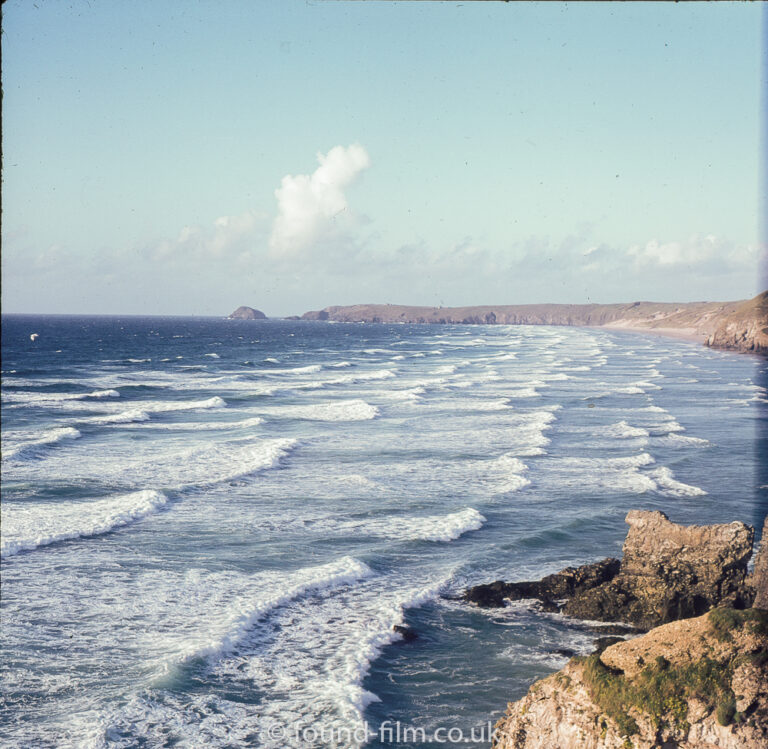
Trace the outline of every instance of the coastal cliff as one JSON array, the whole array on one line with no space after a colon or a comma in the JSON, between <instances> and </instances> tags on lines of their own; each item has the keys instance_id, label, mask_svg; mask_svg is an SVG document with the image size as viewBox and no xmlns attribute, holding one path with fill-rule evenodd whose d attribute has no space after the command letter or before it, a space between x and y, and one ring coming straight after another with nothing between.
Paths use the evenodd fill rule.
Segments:
<instances>
[{"instance_id":1,"label":"coastal cliff","mask_svg":"<svg viewBox=\"0 0 768 749\"><path fill-rule=\"evenodd\" d=\"M755 596L754 583L747 576L747 564L752 554L754 529L741 522L704 526L684 526L671 522L664 513L657 511L630 511L625 518L630 527L623 548L623 560L609 559L575 568L569 568L536 582L496 582L469 588L463 598L482 607L504 606L504 600L539 599L547 611L557 611L581 619L629 623L645 629L675 620L699 615L720 604L743 608L750 605Z\"/></svg>"},{"instance_id":2,"label":"coastal cliff","mask_svg":"<svg viewBox=\"0 0 768 749\"><path fill-rule=\"evenodd\" d=\"M706 345L717 348L734 349L743 351L768 352L768 291L748 301L741 304L732 312L720 320L716 329L707 339Z\"/></svg>"},{"instance_id":3,"label":"coastal cliff","mask_svg":"<svg viewBox=\"0 0 768 749\"><path fill-rule=\"evenodd\" d=\"M534 684L523 699L509 704L505 716L497 722L494 749L614 749L763 749L768 743L768 612L759 609L737 610L720 607L700 617L665 624L640 637L608 646L601 654L572 659L564 669Z\"/></svg>"},{"instance_id":4,"label":"coastal cliff","mask_svg":"<svg viewBox=\"0 0 768 749\"><path fill-rule=\"evenodd\" d=\"M713 347L764 353L768 350L768 291L750 301L734 302L653 303L564 305L559 304L507 305L490 305L447 308L373 304L328 307L322 310L307 312L301 317L305 320L323 320L343 322L456 324L502 324L598 326L629 330L639 330L688 337Z\"/></svg>"},{"instance_id":5,"label":"coastal cliff","mask_svg":"<svg viewBox=\"0 0 768 749\"><path fill-rule=\"evenodd\" d=\"M520 592L540 598L551 589L569 598L559 610L578 617L638 622L645 626L659 625L640 637L611 644L589 656L573 658L561 671L535 683L521 700L508 704L506 714L497 722L494 749L736 749L759 749L768 745L768 538L768 518L752 575L745 574L755 530L741 523L707 526L682 526L670 522L663 513L633 511L626 516L630 527L620 565L614 559L560 572L535 583L497 583L468 590L465 597L482 605L489 587L504 597L516 598Z\"/></svg>"}]
</instances>

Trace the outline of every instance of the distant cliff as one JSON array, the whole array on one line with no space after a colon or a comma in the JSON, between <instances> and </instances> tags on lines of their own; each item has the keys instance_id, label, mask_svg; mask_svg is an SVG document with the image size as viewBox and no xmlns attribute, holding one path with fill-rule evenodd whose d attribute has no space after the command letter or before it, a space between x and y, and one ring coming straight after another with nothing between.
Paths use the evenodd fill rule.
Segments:
<instances>
[{"instance_id":1,"label":"distant cliff","mask_svg":"<svg viewBox=\"0 0 768 749\"><path fill-rule=\"evenodd\" d=\"M768 352L768 291L747 302L716 302L670 303L636 302L628 304L598 304L576 305L550 304L518 305L492 305L449 308L370 304L328 307L322 310L305 313L301 319L346 322L461 324L503 324L601 326L623 329L646 329L660 333L683 334L714 347L745 351Z\"/></svg>"},{"instance_id":2,"label":"distant cliff","mask_svg":"<svg viewBox=\"0 0 768 749\"><path fill-rule=\"evenodd\" d=\"M751 300L739 304L735 310L719 320L717 327L707 340L707 345L718 348L735 349L743 351L768 352L768 290Z\"/></svg>"},{"instance_id":3,"label":"distant cliff","mask_svg":"<svg viewBox=\"0 0 768 749\"><path fill-rule=\"evenodd\" d=\"M250 320L263 319L267 319L265 314L259 310L245 306L240 306L227 317L230 319L245 319Z\"/></svg>"}]
</instances>

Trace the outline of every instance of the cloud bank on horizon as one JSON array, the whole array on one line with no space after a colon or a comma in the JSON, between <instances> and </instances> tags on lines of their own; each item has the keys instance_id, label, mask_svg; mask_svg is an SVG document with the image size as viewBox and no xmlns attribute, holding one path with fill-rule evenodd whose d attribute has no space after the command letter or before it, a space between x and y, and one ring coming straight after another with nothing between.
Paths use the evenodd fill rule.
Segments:
<instances>
[{"instance_id":1,"label":"cloud bank on horizon","mask_svg":"<svg viewBox=\"0 0 768 749\"><path fill-rule=\"evenodd\" d=\"M8 0L3 7L3 138L2 305L5 312L83 313L224 314L243 303L281 316L337 304L374 302L457 305L491 303L731 300L750 297L767 286L759 266L765 255L764 192L758 192L762 114L758 99L765 14L754 4L708 4L699 8L660 3L651 11L637 4L372 3L232 2L191 4L181 14L161 3L36 3ZM116 40L107 55L103 40Z\"/></svg>"},{"instance_id":2,"label":"cloud bank on horizon","mask_svg":"<svg viewBox=\"0 0 768 749\"><path fill-rule=\"evenodd\" d=\"M706 292L716 286L722 290L721 300L745 298L760 290L757 272L768 260L765 246L739 244L713 234L696 234L683 238L649 238L624 247L597 242L589 224L567 237L531 236L494 247L469 234L445 247L418 237L411 243L372 248L371 233L375 218L359 217L353 209L354 184L373 161L363 144L355 143L317 153L318 166L311 174L285 175L274 192L277 207L271 212L251 210L241 214L220 216L210 226L188 225L181 228L176 237L132 248L103 249L89 261L57 244L18 263L11 257L5 271L17 277L77 277L90 288L99 308L75 311L102 312L128 291L132 299L149 274L161 283L169 305L159 305L147 289L146 309L165 314L184 313L191 288L207 302L193 311L197 314L216 314L240 303L257 303L271 314L290 314L335 304L370 302L458 305L492 303L651 301L688 301L712 297ZM267 300L279 290L282 300L277 310ZM622 279L623 293L616 291L616 279ZM265 280L255 291L254 280Z\"/></svg>"},{"instance_id":3,"label":"cloud bank on horizon","mask_svg":"<svg viewBox=\"0 0 768 749\"><path fill-rule=\"evenodd\" d=\"M624 247L594 242L593 230L587 225L568 237L533 236L509 241L503 246L489 246L469 234L445 248L416 237L412 243L372 249L366 221L356 220L351 200L354 183L372 163L365 146L355 143L317 153L318 166L311 174L285 175L275 190L276 211L219 216L210 226L186 225L174 237L132 249L101 250L90 262L56 245L27 259L25 267L6 262L8 272L22 276L33 272L44 281L46 274L78 276L84 283L104 290L103 300L119 298L122 288L135 290L149 273L162 280L170 302L187 298L192 288L205 295L210 306L195 310L197 314L217 314L240 302L257 302L271 314L301 313L308 309L357 302L382 302L455 305L497 303L630 301L639 298L660 301L687 301L706 298L715 281L724 292L720 300L752 296L741 291L768 257L765 247L739 244L713 234L663 240L653 238ZM264 300L271 292L249 290L255 275L288 289L289 306L274 311ZM624 294L615 292L615 279L623 278ZM182 310L160 308L155 311L167 314ZM655 300L649 289L658 290Z\"/></svg>"},{"instance_id":4,"label":"cloud bank on horizon","mask_svg":"<svg viewBox=\"0 0 768 749\"><path fill-rule=\"evenodd\" d=\"M121 280L134 293L143 275L152 274L161 280L171 302L187 298L192 287L207 295L211 306L195 313L219 313L238 303L257 302L271 314L299 313L326 305L365 302L460 305L485 303L578 302L630 301L639 298L661 301L687 301L706 298L703 292L715 282L724 290L722 301L752 295L728 290L744 287L768 258L765 247L738 244L711 234L664 240L653 238L624 247L595 242L590 226L561 239L537 235L491 247L469 234L445 248L419 238L408 244L370 249L370 224L355 220L353 193L355 180L373 163L365 147L357 142L317 153L318 166L311 174L285 175L275 190L276 207L273 213L252 211L218 217L210 226L188 225L181 228L176 237L132 249L117 249L86 262L58 245L27 259L26 267L8 266L11 274L69 275L103 288L113 300ZM265 293L249 290L255 276L280 284L291 305L275 311L263 302ZM627 292L619 298L615 290L615 279L622 278ZM116 267L122 268L119 277L105 270ZM647 289L660 290L655 300Z\"/></svg>"}]
</instances>

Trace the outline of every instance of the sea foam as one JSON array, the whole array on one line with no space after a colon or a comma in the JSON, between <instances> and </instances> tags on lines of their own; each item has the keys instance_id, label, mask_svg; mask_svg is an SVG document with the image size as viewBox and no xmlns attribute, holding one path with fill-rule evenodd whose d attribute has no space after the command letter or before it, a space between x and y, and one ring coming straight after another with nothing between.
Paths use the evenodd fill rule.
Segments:
<instances>
[{"instance_id":1,"label":"sea foam","mask_svg":"<svg viewBox=\"0 0 768 749\"><path fill-rule=\"evenodd\" d=\"M317 421L361 421L375 419L380 413L378 408L359 399L343 401L311 404L306 406L296 405L284 406L258 409L260 413L273 417L301 419Z\"/></svg>"},{"instance_id":2,"label":"sea foam","mask_svg":"<svg viewBox=\"0 0 768 749\"><path fill-rule=\"evenodd\" d=\"M58 542L77 538L101 535L134 522L156 512L168 502L167 497L159 491L146 490L108 498L79 502L35 503L2 503L2 540L0 544L0 554L3 558Z\"/></svg>"},{"instance_id":3,"label":"sea foam","mask_svg":"<svg viewBox=\"0 0 768 749\"><path fill-rule=\"evenodd\" d=\"M17 459L38 455L41 449L57 445L63 442L80 438L82 432L72 427L59 427L44 432L41 436L25 439L19 442L12 442L9 446L5 446L9 440L13 438L13 433L6 433L3 438L4 444L2 454L2 460Z\"/></svg>"}]
</instances>

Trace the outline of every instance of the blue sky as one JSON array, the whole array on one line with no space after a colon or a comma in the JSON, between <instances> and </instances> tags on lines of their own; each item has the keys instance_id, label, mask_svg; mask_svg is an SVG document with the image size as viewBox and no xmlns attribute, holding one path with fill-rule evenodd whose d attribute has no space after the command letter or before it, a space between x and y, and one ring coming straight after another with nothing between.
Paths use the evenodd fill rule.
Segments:
<instances>
[{"instance_id":1,"label":"blue sky","mask_svg":"<svg viewBox=\"0 0 768 749\"><path fill-rule=\"evenodd\" d=\"M224 0L146 2L10 0L3 5L3 308L5 312L223 314L244 303L281 316L335 304L366 302L446 304L725 299L747 298L762 290L757 269L765 250L759 219L763 10L757 3L621 3L259 2Z\"/></svg>"}]
</instances>

